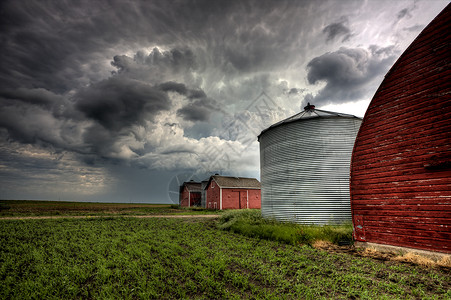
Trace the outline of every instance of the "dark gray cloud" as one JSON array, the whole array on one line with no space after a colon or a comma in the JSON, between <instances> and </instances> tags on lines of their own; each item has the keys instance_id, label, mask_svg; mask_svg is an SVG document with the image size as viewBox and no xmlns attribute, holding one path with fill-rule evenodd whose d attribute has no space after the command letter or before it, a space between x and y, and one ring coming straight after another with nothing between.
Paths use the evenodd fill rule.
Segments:
<instances>
[{"instance_id":1,"label":"dark gray cloud","mask_svg":"<svg viewBox=\"0 0 451 300\"><path fill-rule=\"evenodd\" d=\"M167 15L171 10L168 3L164 1L143 2L103 1L89 2L73 5L63 2L42 3L38 1L28 1L26 5L15 1L2 1L2 24L0 50L3 56L1 64L0 85L11 87L44 88L59 93L63 93L96 80L105 76L102 60L107 60L117 53L112 47L125 48L134 43L167 44L171 40L177 39L174 34L182 31L183 19L188 19L187 10L175 7L177 15ZM156 50L152 56L154 65L164 65L169 58L174 67L179 68L189 62L185 52L177 49L170 53L170 57Z\"/></svg>"},{"instance_id":2,"label":"dark gray cloud","mask_svg":"<svg viewBox=\"0 0 451 300\"><path fill-rule=\"evenodd\" d=\"M2 1L2 24L0 50L3 56L2 63L2 71L0 75L0 86L15 87L21 86L28 88L43 88L60 93L68 90L89 79L85 67L79 62L92 59L92 52L100 48L102 39L95 39L95 30L91 27L96 25L87 21L88 10L84 11L81 7L76 8L62 2L45 5L38 1L29 1L26 5L13 1ZM89 68L95 73L96 64L94 62Z\"/></svg>"},{"instance_id":3,"label":"dark gray cloud","mask_svg":"<svg viewBox=\"0 0 451 300\"><path fill-rule=\"evenodd\" d=\"M411 18L412 16L410 12L415 8L413 7L409 8L405 8L398 12L397 17L398 20L400 20L404 18Z\"/></svg>"},{"instance_id":4,"label":"dark gray cloud","mask_svg":"<svg viewBox=\"0 0 451 300\"><path fill-rule=\"evenodd\" d=\"M163 78L176 74L185 74L197 69L197 62L194 53L189 49L182 49L174 48L169 51L161 51L155 47L147 56L142 51L138 51L133 58L123 55L115 55L111 65L117 68L117 73L131 78L150 81L160 81L165 79Z\"/></svg>"},{"instance_id":5,"label":"dark gray cloud","mask_svg":"<svg viewBox=\"0 0 451 300\"><path fill-rule=\"evenodd\" d=\"M297 90L299 89L293 88L289 90L288 94L297 94L301 92L302 91Z\"/></svg>"},{"instance_id":6,"label":"dark gray cloud","mask_svg":"<svg viewBox=\"0 0 451 300\"><path fill-rule=\"evenodd\" d=\"M305 97L304 102L313 102L317 104L331 103L333 102L338 103L361 99L366 96L369 91L367 86L378 76L382 76L394 61L396 57L392 47L384 48L380 48L376 46L372 46L368 50L361 48L341 48L337 51L324 54L311 60L307 65L308 69L307 79L310 84L315 84L319 82L324 82L327 84L314 97L311 93Z\"/></svg>"},{"instance_id":7,"label":"dark gray cloud","mask_svg":"<svg viewBox=\"0 0 451 300\"><path fill-rule=\"evenodd\" d=\"M205 92L203 90L199 89L188 89L185 84L170 81L161 84L157 87L161 90L165 92L175 92L181 95L183 95L187 96L187 98L191 100L195 99L206 98L207 96Z\"/></svg>"},{"instance_id":8,"label":"dark gray cloud","mask_svg":"<svg viewBox=\"0 0 451 300\"><path fill-rule=\"evenodd\" d=\"M0 97L7 99L16 100L31 104L47 107L52 107L56 103L62 101L62 97L55 94L45 89L41 88L31 89L27 89L22 87L15 89L8 89L0 90Z\"/></svg>"},{"instance_id":9,"label":"dark gray cloud","mask_svg":"<svg viewBox=\"0 0 451 300\"><path fill-rule=\"evenodd\" d=\"M188 92L188 90L185 85L181 83L171 82L166 82L159 85L159 89L165 92L176 92L182 95L186 95Z\"/></svg>"},{"instance_id":10,"label":"dark gray cloud","mask_svg":"<svg viewBox=\"0 0 451 300\"><path fill-rule=\"evenodd\" d=\"M323 29L323 33L326 34L326 41L332 41L339 37L341 37L341 42L345 42L349 40L350 39L352 35L351 31L348 26L348 20L346 17L342 17L339 22L332 23L328 25Z\"/></svg>"},{"instance_id":11,"label":"dark gray cloud","mask_svg":"<svg viewBox=\"0 0 451 300\"><path fill-rule=\"evenodd\" d=\"M59 128L55 128L52 116L41 108L37 107L27 107L23 105L5 105L5 103L0 111L0 127L4 128L8 133L9 138L18 141L25 143L48 143L55 144L56 141L52 137L54 132L59 130Z\"/></svg>"},{"instance_id":12,"label":"dark gray cloud","mask_svg":"<svg viewBox=\"0 0 451 300\"><path fill-rule=\"evenodd\" d=\"M286 90L285 89L285 93L289 96L295 96L300 95L306 91L306 89L295 88L291 88Z\"/></svg>"},{"instance_id":13,"label":"dark gray cloud","mask_svg":"<svg viewBox=\"0 0 451 300\"><path fill-rule=\"evenodd\" d=\"M201 103L195 102L196 103L191 103L186 106L185 106L177 111L178 115L182 116L184 120L197 122L195 121L208 121L211 113L211 111L205 107L202 106Z\"/></svg>"},{"instance_id":14,"label":"dark gray cloud","mask_svg":"<svg viewBox=\"0 0 451 300\"><path fill-rule=\"evenodd\" d=\"M201 121L209 121L212 114L216 112L222 112L222 110L218 104L213 100L208 98L202 97L204 98L197 99L189 103L177 111L177 115L181 116L184 120L196 122Z\"/></svg>"},{"instance_id":15,"label":"dark gray cloud","mask_svg":"<svg viewBox=\"0 0 451 300\"><path fill-rule=\"evenodd\" d=\"M27 88L21 87L19 88L8 88L0 89L0 105L7 107L15 106L20 107L21 114L25 114L26 111L35 109L39 107L41 109L52 114L54 118L63 119L80 120L83 116L73 109L73 103L66 97L43 88Z\"/></svg>"},{"instance_id":16,"label":"dark gray cloud","mask_svg":"<svg viewBox=\"0 0 451 300\"><path fill-rule=\"evenodd\" d=\"M5 89L0 92L0 130L0 136L6 136L8 140L31 144L37 144L53 151L69 150L79 153L83 152L83 147L80 138L83 128L77 123L83 119L83 116L73 109L72 103L60 95L58 95L44 89L33 89L19 88L17 89Z\"/></svg>"},{"instance_id":17,"label":"dark gray cloud","mask_svg":"<svg viewBox=\"0 0 451 300\"><path fill-rule=\"evenodd\" d=\"M396 18L393 24L394 25L395 25L401 21L407 19L411 19L413 11L417 9L417 1L412 1L408 7L402 9L397 13Z\"/></svg>"},{"instance_id":18,"label":"dark gray cloud","mask_svg":"<svg viewBox=\"0 0 451 300\"><path fill-rule=\"evenodd\" d=\"M94 84L87 88L79 91L74 97L77 103L76 107L85 114L88 118L96 121L108 129L117 131L125 127L136 124L142 125L145 120L152 120L154 115L163 110L169 109L171 104L167 94L150 85L135 80L113 77L107 80Z\"/></svg>"},{"instance_id":19,"label":"dark gray cloud","mask_svg":"<svg viewBox=\"0 0 451 300\"><path fill-rule=\"evenodd\" d=\"M189 75L195 70L196 58L190 49L162 51L154 48L148 56L139 51L133 58L125 55L115 55L111 64L116 69L109 78L100 81L96 81L85 87L76 89L74 93L61 95L42 88L31 89L23 88L0 90L0 101L4 108L0 113L3 117L0 124L6 130L7 138L24 143L38 144L60 151L73 151L82 155L80 159L89 164L109 160L114 163L144 155L153 148L146 141L145 133L137 134L136 127L148 128L158 114L170 110L173 104L169 93L176 93L184 97L187 102L178 114L185 120L194 121L208 121L211 115L217 108L215 101L207 97L206 93L198 87L188 88L186 84L173 81L161 82L168 78L190 81Z\"/></svg>"},{"instance_id":20,"label":"dark gray cloud","mask_svg":"<svg viewBox=\"0 0 451 300\"><path fill-rule=\"evenodd\" d=\"M203 99L207 97L207 96L203 90L199 89L195 90L191 90L188 96L188 98L192 100L195 99Z\"/></svg>"}]
</instances>

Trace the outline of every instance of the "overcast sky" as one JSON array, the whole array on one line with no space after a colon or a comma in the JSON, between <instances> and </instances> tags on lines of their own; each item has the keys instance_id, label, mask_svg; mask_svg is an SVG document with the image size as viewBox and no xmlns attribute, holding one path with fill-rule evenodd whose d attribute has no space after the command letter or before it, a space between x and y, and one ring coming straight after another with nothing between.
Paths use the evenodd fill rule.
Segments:
<instances>
[{"instance_id":1,"label":"overcast sky","mask_svg":"<svg viewBox=\"0 0 451 300\"><path fill-rule=\"evenodd\" d=\"M153 1L0 1L0 199L35 199L93 201L171 203L177 200L177 183L190 178L203 179L211 173L259 178L259 147L257 136L264 128L299 111L308 101L318 108L362 116L387 71L418 34L448 4L447 0L307 1L215 1L209 0Z\"/></svg>"}]
</instances>

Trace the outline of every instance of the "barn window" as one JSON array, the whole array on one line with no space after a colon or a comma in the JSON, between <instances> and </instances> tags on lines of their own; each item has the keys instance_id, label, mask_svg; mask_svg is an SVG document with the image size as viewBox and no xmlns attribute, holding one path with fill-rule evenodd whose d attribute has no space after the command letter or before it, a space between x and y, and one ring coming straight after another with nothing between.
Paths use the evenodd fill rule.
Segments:
<instances>
[{"instance_id":1,"label":"barn window","mask_svg":"<svg viewBox=\"0 0 451 300\"><path fill-rule=\"evenodd\" d=\"M211 184L211 188L214 188L215 186L214 181L212 181Z\"/></svg>"}]
</instances>

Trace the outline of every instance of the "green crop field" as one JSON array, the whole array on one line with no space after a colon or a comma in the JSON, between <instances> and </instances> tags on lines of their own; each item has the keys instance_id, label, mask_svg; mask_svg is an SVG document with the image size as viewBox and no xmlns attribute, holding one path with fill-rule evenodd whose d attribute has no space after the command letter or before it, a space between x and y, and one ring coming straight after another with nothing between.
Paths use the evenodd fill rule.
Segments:
<instances>
[{"instance_id":1,"label":"green crop field","mask_svg":"<svg viewBox=\"0 0 451 300\"><path fill-rule=\"evenodd\" d=\"M451 299L451 281L449 268L430 268L391 261L384 261L347 254L335 254L317 250L311 247L258 238L220 229L216 219L196 219L117 217L102 217L77 219L0 220L0 299L91 299L95 298L108 299L305 299L325 298L330 299Z\"/></svg>"},{"instance_id":2,"label":"green crop field","mask_svg":"<svg viewBox=\"0 0 451 300\"><path fill-rule=\"evenodd\" d=\"M114 215L145 215L168 214L208 214L212 211L195 209L181 209L176 206L178 205L160 204L132 203L101 203L79 202L53 201L12 200L0 200L0 217L40 216L74 216Z\"/></svg>"}]
</instances>

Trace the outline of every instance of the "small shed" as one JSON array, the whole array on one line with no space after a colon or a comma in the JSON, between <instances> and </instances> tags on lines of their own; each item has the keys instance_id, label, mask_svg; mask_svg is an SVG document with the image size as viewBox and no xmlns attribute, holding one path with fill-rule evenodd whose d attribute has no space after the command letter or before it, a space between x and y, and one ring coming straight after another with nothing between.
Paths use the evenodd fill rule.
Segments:
<instances>
[{"instance_id":1,"label":"small shed","mask_svg":"<svg viewBox=\"0 0 451 300\"><path fill-rule=\"evenodd\" d=\"M201 204L201 183L192 181L188 182L184 182L180 188L180 203L179 203L181 207L185 207L200 206Z\"/></svg>"},{"instance_id":2,"label":"small shed","mask_svg":"<svg viewBox=\"0 0 451 300\"><path fill-rule=\"evenodd\" d=\"M247 209L245 208L256 209L261 208L261 187L260 182L254 178L236 177L215 175L210 177L205 189L206 193L206 200L207 208L224 210L222 209Z\"/></svg>"},{"instance_id":3,"label":"small shed","mask_svg":"<svg viewBox=\"0 0 451 300\"><path fill-rule=\"evenodd\" d=\"M365 115L357 137L352 157L350 187L355 240L359 242L367 242L442 252L451 254L451 74L450 70L451 18L451 5L448 5L420 34L400 57L387 74L373 98Z\"/></svg>"},{"instance_id":4,"label":"small shed","mask_svg":"<svg viewBox=\"0 0 451 300\"><path fill-rule=\"evenodd\" d=\"M269 218L303 224L337 224L345 222L351 222L351 214L349 188L349 172L352 150L359 127L362 119L353 115L316 109L314 105L308 104L300 113L279 122L262 131L258 138L260 145L260 161L262 192L262 216Z\"/></svg>"}]
</instances>

